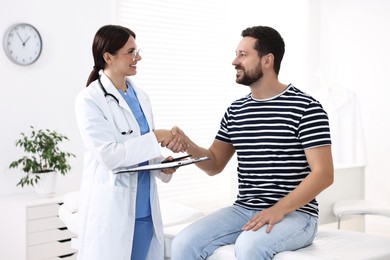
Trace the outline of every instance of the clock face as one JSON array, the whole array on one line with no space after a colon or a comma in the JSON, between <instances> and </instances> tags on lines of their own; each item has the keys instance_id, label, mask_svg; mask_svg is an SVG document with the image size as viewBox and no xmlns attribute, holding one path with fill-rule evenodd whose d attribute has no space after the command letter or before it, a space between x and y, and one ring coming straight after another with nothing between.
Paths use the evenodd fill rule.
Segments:
<instances>
[{"instance_id":1,"label":"clock face","mask_svg":"<svg viewBox=\"0 0 390 260\"><path fill-rule=\"evenodd\" d=\"M17 64L22 65L29 65L35 62L39 57L41 53L42 47L42 42L41 37L37 29L32 26L32 25L24 23L20 23L12 26L8 29L4 36L3 46L6 54L9 59Z\"/></svg>"}]
</instances>

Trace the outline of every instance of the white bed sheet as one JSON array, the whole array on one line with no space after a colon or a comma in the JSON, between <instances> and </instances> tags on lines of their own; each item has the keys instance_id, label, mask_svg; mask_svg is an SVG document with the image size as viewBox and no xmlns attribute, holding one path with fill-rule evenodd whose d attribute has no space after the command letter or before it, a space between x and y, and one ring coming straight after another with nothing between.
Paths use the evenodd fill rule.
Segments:
<instances>
[{"instance_id":1,"label":"white bed sheet","mask_svg":"<svg viewBox=\"0 0 390 260\"><path fill-rule=\"evenodd\" d=\"M313 244L308 247L295 251L288 251L277 254L273 259L274 260L348 260L390 260L390 237L368 234L359 232L340 230L336 230L320 228ZM207 260L235 260L234 251L234 245L229 245L217 249L212 256L208 257Z\"/></svg>"}]
</instances>

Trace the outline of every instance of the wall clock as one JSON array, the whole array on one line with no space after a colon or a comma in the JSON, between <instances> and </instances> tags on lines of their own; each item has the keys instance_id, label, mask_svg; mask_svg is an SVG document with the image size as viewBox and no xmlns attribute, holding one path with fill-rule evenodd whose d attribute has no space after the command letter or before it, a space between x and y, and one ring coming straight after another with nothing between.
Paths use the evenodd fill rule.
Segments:
<instances>
[{"instance_id":1,"label":"wall clock","mask_svg":"<svg viewBox=\"0 0 390 260\"><path fill-rule=\"evenodd\" d=\"M8 58L13 62L20 65L29 65L35 62L39 57L41 53L42 49L42 40L38 30L33 26L29 24L25 23L17 23L8 28L4 35L3 44L4 50Z\"/></svg>"}]
</instances>

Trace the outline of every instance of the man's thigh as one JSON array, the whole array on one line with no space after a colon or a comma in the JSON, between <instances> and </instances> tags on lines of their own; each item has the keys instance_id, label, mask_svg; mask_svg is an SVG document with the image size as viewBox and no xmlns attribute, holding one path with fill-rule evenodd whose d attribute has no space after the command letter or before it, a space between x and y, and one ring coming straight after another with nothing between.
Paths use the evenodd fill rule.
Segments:
<instances>
[{"instance_id":1,"label":"man's thigh","mask_svg":"<svg viewBox=\"0 0 390 260\"><path fill-rule=\"evenodd\" d=\"M234 244L237 238L242 231L242 228L252 215L251 213L241 207L231 206L232 207L223 208L200 219L188 226L177 235L174 240L172 250L177 257L180 254L181 259L185 259L184 256L188 259L198 259L199 255L203 259L212 254L218 247L229 244Z\"/></svg>"},{"instance_id":2,"label":"man's thigh","mask_svg":"<svg viewBox=\"0 0 390 260\"><path fill-rule=\"evenodd\" d=\"M285 218L280 222L274 225L270 233L266 233L267 224L256 231L245 231L241 233L237 240L235 249L237 257L237 259L251 259L246 256L247 255L257 256L253 259L267 259L277 253L288 250L295 250L311 244L315 236L317 229L317 218L305 213L295 211L285 216Z\"/></svg>"}]
</instances>

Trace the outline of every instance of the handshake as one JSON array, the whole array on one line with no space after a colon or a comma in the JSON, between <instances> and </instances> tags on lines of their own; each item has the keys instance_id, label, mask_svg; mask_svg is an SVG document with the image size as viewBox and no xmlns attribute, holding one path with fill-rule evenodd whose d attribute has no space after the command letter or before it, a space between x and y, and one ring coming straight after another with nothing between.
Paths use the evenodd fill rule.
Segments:
<instances>
[{"instance_id":1,"label":"handshake","mask_svg":"<svg viewBox=\"0 0 390 260\"><path fill-rule=\"evenodd\" d=\"M176 126L175 126L170 130L160 129L154 130L154 133L158 141L161 145L161 147L165 147L169 149L173 152L175 153L182 152L186 152L189 146L190 142L190 140L180 128Z\"/></svg>"}]
</instances>

